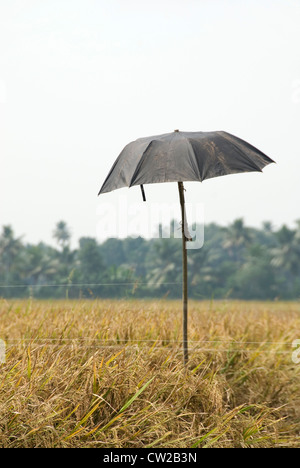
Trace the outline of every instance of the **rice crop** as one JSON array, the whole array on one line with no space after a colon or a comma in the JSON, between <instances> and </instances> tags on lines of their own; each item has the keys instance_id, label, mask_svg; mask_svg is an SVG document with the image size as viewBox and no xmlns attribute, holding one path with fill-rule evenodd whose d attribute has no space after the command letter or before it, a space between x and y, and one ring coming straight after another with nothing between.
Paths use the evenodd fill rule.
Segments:
<instances>
[{"instance_id":1,"label":"rice crop","mask_svg":"<svg viewBox=\"0 0 300 468\"><path fill-rule=\"evenodd\" d=\"M182 365L181 323L182 306L180 301L156 300L56 300L50 301L1 299L0 304L0 337L6 345L5 359L0 365L0 448L69 448L74 447L99 448L243 448L300 447L300 368L293 344L295 339L300 339L300 304L293 302L192 301L189 305L189 362L186 367Z\"/></svg>"}]
</instances>

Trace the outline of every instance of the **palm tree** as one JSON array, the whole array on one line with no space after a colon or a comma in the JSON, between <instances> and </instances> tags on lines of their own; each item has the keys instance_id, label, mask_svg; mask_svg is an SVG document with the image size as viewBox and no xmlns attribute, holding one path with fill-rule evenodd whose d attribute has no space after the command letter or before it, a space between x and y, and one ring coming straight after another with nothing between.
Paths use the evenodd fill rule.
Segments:
<instances>
[{"instance_id":1,"label":"palm tree","mask_svg":"<svg viewBox=\"0 0 300 468\"><path fill-rule=\"evenodd\" d=\"M276 296L276 288L275 273L274 269L271 265L269 251L265 247L258 243L252 245L246 250L245 261L242 266L230 279L230 284L235 297L246 299L270 299Z\"/></svg>"},{"instance_id":2,"label":"palm tree","mask_svg":"<svg viewBox=\"0 0 300 468\"><path fill-rule=\"evenodd\" d=\"M100 295L104 288L98 284L106 281L106 270L99 247L95 239L87 237L83 237L79 239L79 248L77 252L78 278L80 282L88 285L90 285L82 289L85 295L93 294Z\"/></svg>"},{"instance_id":3,"label":"palm tree","mask_svg":"<svg viewBox=\"0 0 300 468\"><path fill-rule=\"evenodd\" d=\"M22 248L22 244L20 238L15 238L13 230L10 226L3 226L2 234L0 238L0 254L2 266L2 273L4 277L4 283L9 284L12 279L11 277L13 268L17 269L15 263L17 258L20 253Z\"/></svg>"},{"instance_id":4,"label":"palm tree","mask_svg":"<svg viewBox=\"0 0 300 468\"><path fill-rule=\"evenodd\" d=\"M295 230L289 229L285 224L276 234L278 245L276 248L272 249L272 264L276 267L283 268L287 272L289 272L293 275L297 275L300 270L300 224L298 221L298 228Z\"/></svg>"},{"instance_id":5,"label":"palm tree","mask_svg":"<svg viewBox=\"0 0 300 468\"><path fill-rule=\"evenodd\" d=\"M27 274L29 278L30 283L35 285L42 284L46 281L46 282L53 279L59 268L60 264L59 260L55 258L51 248L42 243L35 246L33 245L27 246Z\"/></svg>"},{"instance_id":6,"label":"palm tree","mask_svg":"<svg viewBox=\"0 0 300 468\"><path fill-rule=\"evenodd\" d=\"M161 293L169 293L172 291L176 296L182 290L178 286L181 283L180 244L177 239L172 238L168 239L161 239L153 241L146 260L148 273L147 276L147 281L151 290L159 289ZM177 286L169 284L170 283L175 283L178 282Z\"/></svg>"},{"instance_id":7,"label":"palm tree","mask_svg":"<svg viewBox=\"0 0 300 468\"><path fill-rule=\"evenodd\" d=\"M273 226L272 222L268 221L264 221L262 224L263 230L264 232L268 233L268 234L273 232Z\"/></svg>"},{"instance_id":8,"label":"palm tree","mask_svg":"<svg viewBox=\"0 0 300 468\"><path fill-rule=\"evenodd\" d=\"M223 243L223 247L228 250L229 254L233 257L234 261L238 262L241 258L241 255L245 247L249 246L252 239L252 237L249 229L245 227L244 220L240 218L234 221L229 227L224 229L225 233L225 239Z\"/></svg>"},{"instance_id":9,"label":"palm tree","mask_svg":"<svg viewBox=\"0 0 300 468\"><path fill-rule=\"evenodd\" d=\"M60 221L56 224L56 228L53 232L53 236L57 241L58 245L62 248L62 250L67 247L71 238L71 234L69 229L67 226L66 222L62 221Z\"/></svg>"}]
</instances>

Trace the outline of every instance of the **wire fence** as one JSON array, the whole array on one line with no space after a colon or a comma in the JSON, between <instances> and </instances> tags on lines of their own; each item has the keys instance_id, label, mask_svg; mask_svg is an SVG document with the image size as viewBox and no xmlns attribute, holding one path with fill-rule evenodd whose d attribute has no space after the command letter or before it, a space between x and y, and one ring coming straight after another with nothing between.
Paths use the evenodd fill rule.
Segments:
<instances>
[{"instance_id":1,"label":"wire fence","mask_svg":"<svg viewBox=\"0 0 300 468\"><path fill-rule=\"evenodd\" d=\"M50 284L19 284L15 285L9 284L8 285L0 284L0 288L31 288L52 287L69 287L67 288L76 287L86 287L109 286L129 286L140 285L153 286L172 285L176 285L183 284L180 282L145 282L136 281L132 282L119 282L113 283L115 282L107 283L72 283Z\"/></svg>"},{"instance_id":2,"label":"wire fence","mask_svg":"<svg viewBox=\"0 0 300 468\"><path fill-rule=\"evenodd\" d=\"M287 342L260 341L245 341L223 340L189 340L189 343L195 344L202 343L200 344L216 343L214 344L227 343L237 345L266 345L289 346L293 346L293 343ZM51 342L55 341L59 342L66 341L95 341L105 343L108 341L114 341L110 339L101 339L89 337L71 338L54 338L48 337L50 338L31 338L9 339L8 341L14 342L22 340L34 342L47 341ZM162 342L167 344L171 344L182 343L182 340L178 340L156 339L146 340L141 338L123 339L125 340L118 339L116 344L120 345L130 343L135 343L137 344L142 343L153 344L158 342Z\"/></svg>"},{"instance_id":3,"label":"wire fence","mask_svg":"<svg viewBox=\"0 0 300 468\"><path fill-rule=\"evenodd\" d=\"M145 297L157 298L167 296L179 299L181 288L178 287L183 283L176 281L171 282L157 281L146 281L137 279L133 281L122 281L100 282L88 283L90 282L74 283L70 282L60 283L48 283L30 284L26 283L20 284L0 284L0 298L20 298L55 299L82 299L86 298L119 299L137 298L141 299Z\"/></svg>"},{"instance_id":4,"label":"wire fence","mask_svg":"<svg viewBox=\"0 0 300 468\"><path fill-rule=\"evenodd\" d=\"M263 350L259 351L252 349L246 349L242 348L233 350L240 353L250 352L252 353L257 352L259 355L264 354L284 354L291 355L292 352L289 350ZM220 350L212 349L203 349L187 347L190 354L198 352L205 353L228 353L232 352L232 349L218 349ZM122 349L122 345L111 345L109 346L84 346L84 349L105 350L117 350ZM174 348L159 347L155 347L154 350L160 350L167 351L170 353L182 353L184 348L180 347ZM141 349L133 346L129 346L125 348L133 350L140 352L146 348ZM7 345L6 348L7 350L15 348L15 345ZM63 345L66 347L74 349L73 345ZM53 344L47 344L47 346L51 346L53 347L58 346Z\"/></svg>"},{"instance_id":5,"label":"wire fence","mask_svg":"<svg viewBox=\"0 0 300 468\"><path fill-rule=\"evenodd\" d=\"M113 343L113 340L104 340L86 337L79 338L31 338L9 339L6 342L7 349L12 349L20 346L28 348L35 345L40 348L45 346L69 348L76 349L81 346L87 349L107 350L118 349L141 351L163 350L173 353L178 353L183 351L182 344L184 343L180 340L166 340L162 339L152 340L139 339L125 340L119 340ZM245 342L241 341L219 340L190 340L188 351L192 353L198 352L205 353L238 353L243 353L248 352L260 354L291 354L294 343L284 342L277 342L251 341ZM272 346L276 346L289 347L289 349L262 349L265 345ZM224 343L227 345L234 345L234 347L229 347L223 348L217 347L208 347L204 346L214 344L219 345ZM248 345L255 345L256 347L252 348ZM256 346L261 345L260 349ZM86 344L91 342L93 344ZM239 347L235 347L237 344Z\"/></svg>"}]
</instances>

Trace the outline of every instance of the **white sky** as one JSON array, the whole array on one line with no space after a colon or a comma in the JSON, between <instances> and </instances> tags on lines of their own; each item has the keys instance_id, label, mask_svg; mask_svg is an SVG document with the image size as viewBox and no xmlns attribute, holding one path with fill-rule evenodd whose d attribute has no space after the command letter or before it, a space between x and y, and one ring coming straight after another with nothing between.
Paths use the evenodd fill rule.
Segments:
<instances>
[{"instance_id":1,"label":"white sky","mask_svg":"<svg viewBox=\"0 0 300 468\"><path fill-rule=\"evenodd\" d=\"M139 137L170 132L177 129L188 131L224 130L243 138L276 160L277 164L268 166L263 173L242 174L187 184L186 202L204 204L205 223L212 221L225 225L242 216L248 225L259 226L263 220L271 220L277 228L284 222L292 226L295 220L300 218L299 203L300 146L298 141L300 118L300 2L296 0L171 0L35 0L0 0L0 225L11 224L18 236L24 234L24 240L31 242L45 241L53 244L52 231L57 221L64 219L72 229L74 243L81 236L95 236L99 225L96 209L102 201L116 206L122 196L130 204L141 200L139 188L123 189L97 198L97 193L115 159L126 144ZM148 210L152 201L178 202L177 184L158 184L145 187L148 202L143 209Z\"/></svg>"}]
</instances>

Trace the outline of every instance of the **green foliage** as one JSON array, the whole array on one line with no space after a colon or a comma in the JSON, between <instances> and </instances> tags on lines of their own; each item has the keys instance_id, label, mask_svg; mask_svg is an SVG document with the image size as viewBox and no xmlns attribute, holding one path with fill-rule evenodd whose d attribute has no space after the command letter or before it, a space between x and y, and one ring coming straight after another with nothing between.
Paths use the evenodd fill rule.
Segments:
<instances>
[{"instance_id":1,"label":"green foliage","mask_svg":"<svg viewBox=\"0 0 300 468\"><path fill-rule=\"evenodd\" d=\"M63 249L68 245L71 237L70 231L67 225L64 221L61 221L56 224L55 230L53 232L53 236L57 241L58 245Z\"/></svg>"},{"instance_id":2,"label":"green foliage","mask_svg":"<svg viewBox=\"0 0 300 468\"><path fill-rule=\"evenodd\" d=\"M70 230L64 221L60 221L53 232L58 244L58 248L54 248L42 243L35 245L23 243L21 238L16 238L11 226L3 226L0 238L0 297L26 297L31 296L43 298L112 297L161 297L180 298L182 275L181 240L173 237L147 240L142 238L108 239L101 244L91 237L80 238L78 249L70 249ZM260 230L245 226L243 219L238 219L226 228L213 223L205 226L205 240L203 248L188 251L188 265L189 297L197 299L211 298L268 299L297 299L300 294L300 222L297 220L295 230L284 225L275 231L270 222L265 222Z\"/></svg>"}]
</instances>

